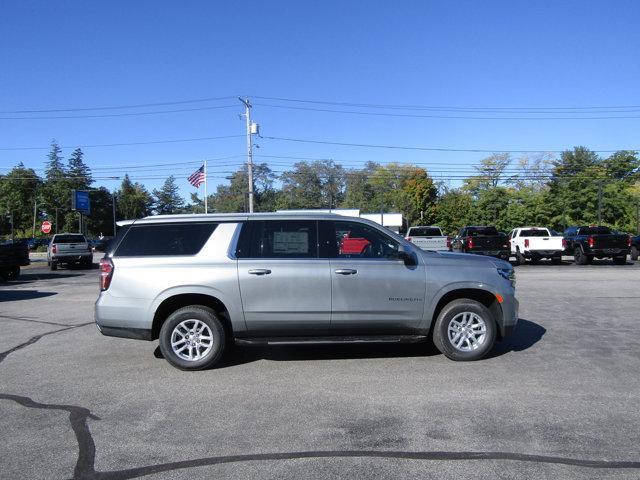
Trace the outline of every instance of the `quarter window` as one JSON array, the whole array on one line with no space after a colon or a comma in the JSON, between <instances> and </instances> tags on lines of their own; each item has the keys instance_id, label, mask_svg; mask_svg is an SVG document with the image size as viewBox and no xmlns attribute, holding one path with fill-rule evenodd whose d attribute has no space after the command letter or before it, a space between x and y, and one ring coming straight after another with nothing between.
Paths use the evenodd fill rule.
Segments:
<instances>
[{"instance_id":1,"label":"quarter window","mask_svg":"<svg viewBox=\"0 0 640 480\"><path fill-rule=\"evenodd\" d=\"M179 223L181 224L141 225L132 225L125 234L114 254L117 257L144 256L166 256L195 255L200 251L215 229L218 224L208 223Z\"/></svg>"}]
</instances>

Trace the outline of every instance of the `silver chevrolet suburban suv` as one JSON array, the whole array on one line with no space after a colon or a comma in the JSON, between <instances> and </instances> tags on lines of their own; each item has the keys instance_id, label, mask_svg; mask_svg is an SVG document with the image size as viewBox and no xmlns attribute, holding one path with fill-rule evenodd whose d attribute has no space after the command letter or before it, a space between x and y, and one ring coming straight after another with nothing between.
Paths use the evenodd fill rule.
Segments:
<instances>
[{"instance_id":1,"label":"silver chevrolet suburban suv","mask_svg":"<svg viewBox=\"0 0 640 480\"><path fill-rule=\"evenodd\" d=\"M452 360L479 360L491 350L495 340L513 333L518 317L514 271L509 263L497 259L465 254L424 251L372 221L329 214L291 214L269 213L155 216L125 223L100 264L101 292L95 304L95 321L103 335L158 341L162 354L172 365L185 370L205 369L219 361L228 344L262 344L379 342L417 342L431 339L442 353Z\"/></svg>"}]
</instances>

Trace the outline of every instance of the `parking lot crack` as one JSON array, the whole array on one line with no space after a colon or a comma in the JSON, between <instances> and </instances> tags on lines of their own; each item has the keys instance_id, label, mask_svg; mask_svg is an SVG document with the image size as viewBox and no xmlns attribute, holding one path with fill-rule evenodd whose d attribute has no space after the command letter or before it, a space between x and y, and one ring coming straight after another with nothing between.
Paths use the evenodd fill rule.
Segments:
<instances>
[{"instance_id":1,"label":"parking lot crack","mask_svg":"<svg viewBox=\"0 0 640 480\"><path fill-rule=\"evenodd\" d=\"M70 326L63 328L47 332L37 335L33 336L26 341L3 352L0 352L0 364L5 360L7 356L17 351L25 348L35 343L45 336L86 326L95 323L93 322L87 322L82 324Z\"/></svg>"},{"instance_id":2,"label":"parking lot crack","mask_svg":"<svg viewBox=\"0 0 640 480\"><path fill-rule=\"evenodd\" d=\"M91 413L89 409L80 406L61 404L49 404L37 402L28 397L10 394L0 393L0 399L13 401L24 407L30 408L50 410L59 410L69 412L69 420L78 445L78 455L74 471L74 479L86 479L95 478L95 444L87 423L87 419L100 420L99 417Z\"/></svg>"}]
</instances>

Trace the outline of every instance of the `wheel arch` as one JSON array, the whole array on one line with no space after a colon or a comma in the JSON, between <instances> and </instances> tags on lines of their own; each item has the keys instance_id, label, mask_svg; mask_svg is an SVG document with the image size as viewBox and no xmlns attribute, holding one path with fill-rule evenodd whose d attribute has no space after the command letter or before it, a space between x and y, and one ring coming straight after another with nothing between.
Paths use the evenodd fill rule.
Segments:
<instances>
[{"instance_id":1,"label":"wheel arch","mask_svg":"<svg viewBox=\"0 0 640 480\"><path fill-rule=\"evenodd\" d=\"M157 339L162 325L169 315L180 308L192 305L201 305L211 308L219 317L224 327L228 338L233 338L233 328L229 309L222 300L213 295L201 293L175 293L161 301L155 310L153 316L151 336L153 340Z\"/></svg>"},{"instance_id":2,"label":"wheel arch","mask_svg":"<svg viewBox=\"0 0 640 480\"><path fill-rule=\"evenodd\" d=\"M433 328L440 313L445 306L454 300L463 299L468 299L477 301L485 306L491 313L496 324L497 338L501 338L501 326L503 315L502 307L496 297L495 293L489 290L475 286L460 286L462 287L452 289L442 294L438 300L436 306L433 311L430 320L429 336L433 334Z\"/></svg>"}]
</instances>

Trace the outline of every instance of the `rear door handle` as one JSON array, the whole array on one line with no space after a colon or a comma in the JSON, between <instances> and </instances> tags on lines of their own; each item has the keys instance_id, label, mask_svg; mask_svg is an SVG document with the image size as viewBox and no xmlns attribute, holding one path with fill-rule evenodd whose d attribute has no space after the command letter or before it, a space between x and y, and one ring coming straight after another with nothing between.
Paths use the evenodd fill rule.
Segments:
<instances>
[{"instance_id":1,"label":"rear door handle","mask_svg":"<svg viewBox=\"0 0 640 480\"><path fill-rule=\"evenodd\" d=\"M352 275L357 274L357 270L353 269L337 269L333 272L340 275Z\"/></svg>"},{"instance_id":2,"label":"rear door handle","mask_svg":"<svg viewBox=\"0 0 640 480\"><path fill-rule=\"evenodd\" d=\"M254 275L266 275L271 274L271 270L267 269L252 269L248 270L248 273Z\"/></svg>"}]
</instances>

